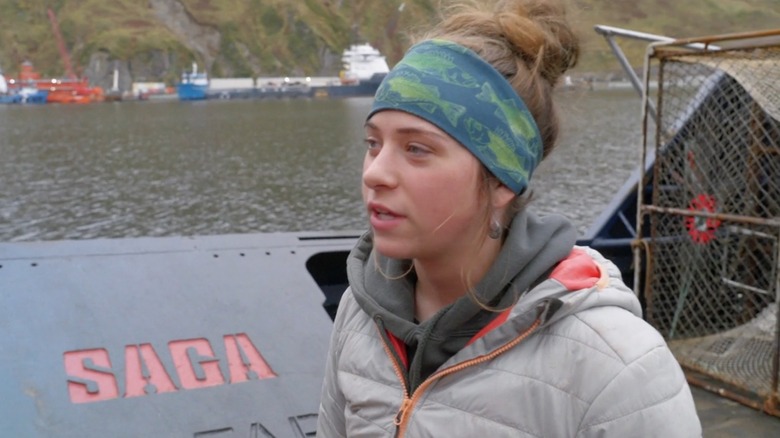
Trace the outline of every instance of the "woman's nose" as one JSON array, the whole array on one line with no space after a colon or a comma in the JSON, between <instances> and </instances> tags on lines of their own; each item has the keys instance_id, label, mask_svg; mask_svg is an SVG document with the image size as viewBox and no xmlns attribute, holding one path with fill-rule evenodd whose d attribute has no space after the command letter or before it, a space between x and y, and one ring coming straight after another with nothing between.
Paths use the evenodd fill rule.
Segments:
<instances>
[{"instance_id":1,"label":"woman's nose","mask_svg":"<svg viewBox=\"0 0 780 438\"><path fill-rule=\"evenodd\" d=\"M372 155L371 151L367 152L364 161L363 173L362 178L365 186L372 189L387 188L391 188L396 186L398 181L397 175L398 169L393 156L392 149L385 144L377 153Z\"/></svg>"}]
</instances>

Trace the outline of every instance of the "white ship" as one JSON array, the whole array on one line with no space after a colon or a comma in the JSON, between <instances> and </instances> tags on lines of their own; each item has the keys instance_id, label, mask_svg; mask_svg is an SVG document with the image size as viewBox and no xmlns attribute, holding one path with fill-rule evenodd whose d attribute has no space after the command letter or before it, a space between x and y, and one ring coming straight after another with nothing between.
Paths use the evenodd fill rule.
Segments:
<instances>
[{"instance_id":1,"label":"white ship","mask_svg":"<svg viewBox=\"0 0 780 438\"><path fill-rule=\"evenodd\" d=\"M365 43L352 45L343 52L342 59L344 69L340 72L340 77L342 84L349 85L367 81L376 80L378 74L383 77L390 71L385 57L379 51L369 44Z\"/></svg>"}]
</instances>

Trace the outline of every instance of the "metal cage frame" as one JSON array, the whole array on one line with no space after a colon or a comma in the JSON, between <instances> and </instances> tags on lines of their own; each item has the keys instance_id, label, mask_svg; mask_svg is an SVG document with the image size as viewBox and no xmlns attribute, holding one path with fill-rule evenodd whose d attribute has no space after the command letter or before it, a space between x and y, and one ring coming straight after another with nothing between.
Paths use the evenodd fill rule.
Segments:
<instances>
[{"instance_id":1,"label":"metal cage frame","mask_svg":"<svg viewBox=\"0 0 780 438\"><path fill-rule=\"evenodd\" d=\"M635 292L647 300L647 320L662 333L683 368L690 383L780 417L780 227L780 120L776 109L767 109L766 101L780 95L780 29L765 31L652 42L647 48L644 71L641 169L648 169L637 185L637 230L644 230L633 243ZM755 75L763 88L754 88L734 70L744 67L745 75ZM768 65L765 76L756 75L756 61Z\"/></svg>"}]
</instances>

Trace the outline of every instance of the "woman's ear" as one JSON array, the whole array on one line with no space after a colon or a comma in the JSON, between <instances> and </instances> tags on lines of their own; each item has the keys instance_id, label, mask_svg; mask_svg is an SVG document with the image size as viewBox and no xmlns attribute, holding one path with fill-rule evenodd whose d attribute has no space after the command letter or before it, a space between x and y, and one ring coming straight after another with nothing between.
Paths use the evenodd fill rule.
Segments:
<instances>
[{"instance_id":1,"label":"woman's ear","mask_svg":"<svg viewBox=\"0 0 780 438\"><path fill-rule=\"evenodd\" d=\"M506 186L498 181L494 181L496 182L492 188L492 201L494 209L502 209L506 208L509 204L517 195Z\"/></svg>"}]
</instances>

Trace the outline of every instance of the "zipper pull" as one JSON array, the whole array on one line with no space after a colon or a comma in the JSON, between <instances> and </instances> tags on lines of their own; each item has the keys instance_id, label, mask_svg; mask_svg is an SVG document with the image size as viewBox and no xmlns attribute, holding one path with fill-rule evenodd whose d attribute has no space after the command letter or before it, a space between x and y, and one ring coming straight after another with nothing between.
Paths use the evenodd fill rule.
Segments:
<instances>
[{"instance_id":1,"label":"zipper pull","mask_svg":"<svg viewBox=\"0 0 780 438\"><path fill-rule=\"evenodd\" d=\"M395 418L394 423L396 426L400 426L405 418L408 410L411 405L411 398L405 395L401 405L401 406Z\"/></svg>"}]
</instances>

